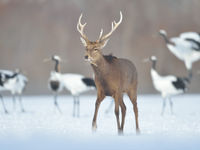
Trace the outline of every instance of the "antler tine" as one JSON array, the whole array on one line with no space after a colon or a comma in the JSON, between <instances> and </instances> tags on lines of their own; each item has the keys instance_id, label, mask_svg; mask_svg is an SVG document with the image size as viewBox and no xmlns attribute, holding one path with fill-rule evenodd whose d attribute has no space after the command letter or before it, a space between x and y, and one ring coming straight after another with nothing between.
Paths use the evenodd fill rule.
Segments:
<instances>
[{"instance_id":1,"label":"antler tine","mask_svg":"<svg viewBox=\"0 0 200 150\"><path fill-rule=\"evenodd\" d=\"M113 29L114 25L112 21L111 26L113 31Z\"/></svg>"},{"instance_id":2,"label":"antler tine","mask_svg":"<svg viewBox=\"0 0 200 150\"><path fill-rule=\"evenodd\" d=\"M98 40L99 42L101 38L103 33L103 29L101 29L100 34Z\"/></svg>"},{"instance_id":3,"label":"antler tine","mask_svg":"<svg viewBox=\"0 0 200 150\"><path fill-rule=\"evenodd\" d=\"M121 23L123 18L122 12L120 10L120 19L116 24L116 21L114 21L111 23L111 27L112 27L110 32L102 37L103 38L100 38L101 41L107 39L116 29Z\"/></svg>"},{"instance_id":4,"label":"antler tine","mask_svg":"<svg viewBox=\"0 0 200 150\"><path fill-rule=\"evenodd\" d=\"M78 21L77 25L77 29L81 35L84 39L84 40L88 41L88 39L86 35L85 36L83 29L84 31L84 27L85 27L87 23L82 24L81 21L82 18L82 14L81 14Z\"/></svg>"}]
</instances>

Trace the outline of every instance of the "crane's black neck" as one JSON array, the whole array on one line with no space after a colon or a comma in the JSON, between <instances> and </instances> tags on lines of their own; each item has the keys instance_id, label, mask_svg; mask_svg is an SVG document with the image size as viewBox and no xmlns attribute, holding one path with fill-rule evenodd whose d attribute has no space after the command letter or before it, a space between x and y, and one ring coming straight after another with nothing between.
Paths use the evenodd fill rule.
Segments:
<instances>
[{"instance_id":1,"label":"crane's black neck","mask_svg":"<svg viewBox=\"0 0 200 150\"><path fill-rule=\"evenodd\" d=\"M193 76L192 69L189 69L188 72L188 78L189 82L190 82Z\"/></svg>"},{"instance_id":2,"label":"crane's black neck","mask_svg":"<svg viewBox=\"0 0 200 150\"><path fill-rule=\"evenodd\" d=\"M170 43L168 38L165 34L161 34L161 35L164 39L167 44Z\"/></svg>"},{"instance_id":3,"label":"crane's black neck","mask_svg":"<svg viewBox=\"0 0 200 150\"><path fill-rule=\"evenodd\" d=\"M152 69L156 70L156 60L152 60Z\"/></svg>"},{"instance_id":4,"label":"crane's black neck","mask_svg":"<svg viewBox=\"0 0 200 150\"><path fill-rule=\"evenodd\" d=\"M4 86L3 85L2 75L0 73L0 86Z\"/></svg>"},{"instance_id":5,"label":"crane's black neck","mask_svg":"<svg viewBox=\"0 0 200 150\"><path fill-rule=\"evenodd\" d=\"M60 64L58 60L55 60L55 70L56 72L60 72Z\"/></svg>"}]
</instances>

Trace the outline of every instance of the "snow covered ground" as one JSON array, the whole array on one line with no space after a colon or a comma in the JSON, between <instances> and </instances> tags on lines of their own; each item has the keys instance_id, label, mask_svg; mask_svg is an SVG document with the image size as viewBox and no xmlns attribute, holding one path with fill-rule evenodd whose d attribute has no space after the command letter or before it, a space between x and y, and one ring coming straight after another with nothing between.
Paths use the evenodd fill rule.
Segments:
<instances>
[{"instance_id":1,"label":"snow covered ground","mask_svg":"<svg viewBox=\"0 0 200 150\"><path fill-rule=\"evenodd\" d=\"M124 97L127 108L127 112L124 132L124 136L118 136L117 133L116 121L113 107L110 113L106 114L105 111L111 101L111 98L106 98L101 104L98 116L97 123L98 128L96 133L92 133L91 126L96 96L80 96L80 111L81 113L80 118L73 118L72 115L73 101L71 96L61 96L57 99L63 112L61 115L53 106L53 96L27 96L22 99L27 113L21 113L18 106L16 111L12 111L12 102L11 97L5 97L6 105L10 113L5 115L0 105L0 150L8 150L13 149L18 150L59 149L97 149L101 150L106 149L122 149L126 150L141 149L139 150L148 149L193 149L200 149L200 95L184 95L173 98L175 114L171 116L169 106L168 104L164 116L160 115L161 111L162 101L160 95L140 95L138 98L139 120L141 135L136 135L135 130L135 124L132 106L129 100L126 96Z\"/></svg>"}]
</instances>

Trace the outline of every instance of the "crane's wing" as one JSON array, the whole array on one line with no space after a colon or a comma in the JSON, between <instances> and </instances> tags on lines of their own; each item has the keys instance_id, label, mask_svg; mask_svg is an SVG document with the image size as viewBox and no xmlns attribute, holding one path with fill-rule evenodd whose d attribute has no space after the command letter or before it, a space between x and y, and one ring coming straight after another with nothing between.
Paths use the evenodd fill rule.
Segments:
<instances>
[{"instance_id":1,"label":"crane's wing","mask_svg":"<svg viewBox=\"0 0 200 150\"><path fill-rule=\"evenodd\" d=\"M183 32L185 33L181 33L179 37L182 39L192 39L198 42L200 42L200 33L194 32Z\"/></svg>"}]
</instances>

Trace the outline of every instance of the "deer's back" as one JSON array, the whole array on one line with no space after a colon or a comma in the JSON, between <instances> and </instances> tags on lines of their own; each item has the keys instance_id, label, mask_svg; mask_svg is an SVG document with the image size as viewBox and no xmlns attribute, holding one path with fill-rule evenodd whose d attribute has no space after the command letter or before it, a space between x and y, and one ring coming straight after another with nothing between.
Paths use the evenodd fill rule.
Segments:
<instances>
[{"instance_id":1,"label":"deer's back","mask_svg":"<svg viewBox=\"0 0 200 150\"><path fill-rule=\"evenodd\" d=\"M135 66L130 60L126 59L118 59L119 68L120 74L120 79L121 83L120 83L124 90L130 87L131 86L133 86L133 84L137 84L137 71Z\"/></svg>"}]
</instances>

